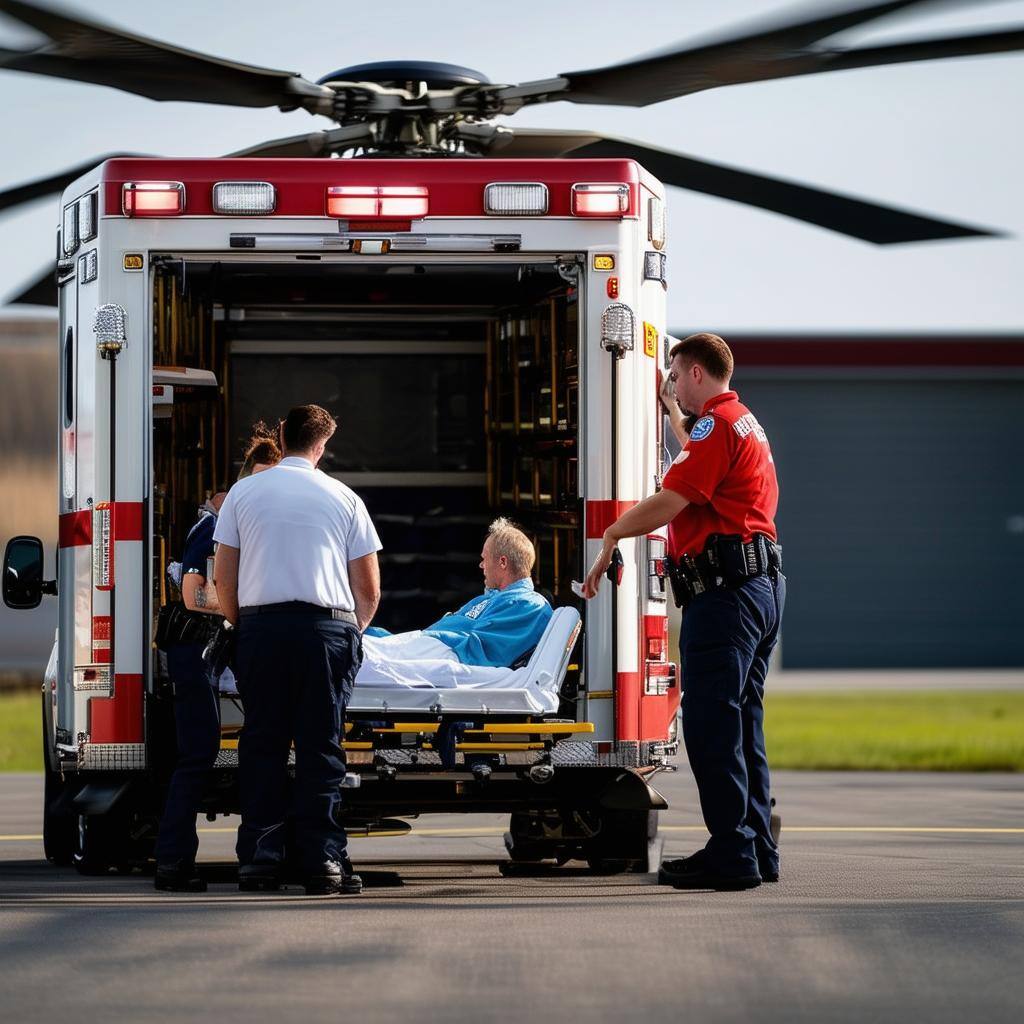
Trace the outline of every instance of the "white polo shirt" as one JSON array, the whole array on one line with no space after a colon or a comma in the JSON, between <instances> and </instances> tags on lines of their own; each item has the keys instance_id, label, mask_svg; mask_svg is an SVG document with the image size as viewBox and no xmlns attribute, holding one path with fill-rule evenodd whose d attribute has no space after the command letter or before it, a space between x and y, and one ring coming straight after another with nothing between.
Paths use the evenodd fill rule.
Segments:
<instances>
[{"instance_id":1,"label":"white polo shirt","mask_svg":"<svg viewBox=\"0 0 1024 1024\"><path fill-rule=\"evenodd\" d=\"M320 471L304 458L289 456L273 467L233 484L220 510L213 540L239 549L238 603L241 608L292 601L300 601L354 612L355 604L348 577L348 562L378 551L382 546L362 500L349 487Z\"/></svg>"}]
</instances>

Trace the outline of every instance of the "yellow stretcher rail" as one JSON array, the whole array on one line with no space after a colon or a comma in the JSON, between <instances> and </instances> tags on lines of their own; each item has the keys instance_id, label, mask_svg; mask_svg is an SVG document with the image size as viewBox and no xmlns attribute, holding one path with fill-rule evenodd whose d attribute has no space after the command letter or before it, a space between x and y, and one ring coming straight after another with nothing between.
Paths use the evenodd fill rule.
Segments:
<instances>
[{"instance_id":1,"label":"yellow stretcher rail","mask_svg":"<svg viewBox=\"0 0 1024 1024\"><path fill-rule=\"evenodd\" d=\"M460 743L456 745L457 750L467 752L500 752L507 751L540 750L544 749L544 744L540 743L516 742L518 743ZM373 743L366 741L344 741L341 746L347 751L369 751L374 749ZM232 738L221 739L220 750L238 750L238 739ZM432 750L433 746L426 742L421 749Z\"/></svg>"},{"instance_id":2,"label":"yellow stretcher rail","mask_svg":"<svg viewBox=\"0 0 1024 1024\"><path fill-rule=\"evenodd\" d=\"M595 728L593 723L553 723L505 723L486 725L479 729L466 729L464 735L503 734L541 735L562 734L593 733ZM439 722L419 723L411 722L389 727L373 728L373 732L383 734L422 733L436 733L439 727Z\"/></svg>"}]
</instances>

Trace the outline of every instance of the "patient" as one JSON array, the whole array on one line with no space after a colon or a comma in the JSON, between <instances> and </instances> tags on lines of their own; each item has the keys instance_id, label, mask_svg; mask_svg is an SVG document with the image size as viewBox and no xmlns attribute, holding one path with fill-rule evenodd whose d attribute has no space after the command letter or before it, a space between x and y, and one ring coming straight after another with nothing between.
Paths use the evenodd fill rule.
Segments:
<instances>
[{"instance_id":1,"label":"patient","mask_svg":"<svg viewBox=\"0 0 1024 1024\"><path fill-rule=\"evenodd\" d=\"M534 591L530 576L536 555L529 537L503 517L490 525L482 550L480 567L484 577L484 593L421 631L393 634L371 627L363 637L363 662L356 679L356 686L404 686L438 688L495 685L508 677L511 665L536 646L554 613L548 601Z\"/></svg>"}]
</instances>

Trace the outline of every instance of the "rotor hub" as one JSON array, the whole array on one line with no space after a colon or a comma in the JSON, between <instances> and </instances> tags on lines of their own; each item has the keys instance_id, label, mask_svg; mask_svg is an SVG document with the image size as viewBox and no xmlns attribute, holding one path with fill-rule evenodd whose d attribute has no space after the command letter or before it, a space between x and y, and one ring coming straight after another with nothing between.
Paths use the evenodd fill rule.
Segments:
<instances>
[{"instance_id":1,"label":"rotor hub","mask_svg":"<svg viewBox=\"0 0 1024 1024\"><path fill-rule=\"evenodd\" d=\"M362 64L339 69L319 79L318 84L324 85L333 81L370 82L389 88L402 88L411 82L425 82L428 89L451 89L461 86L484 85L492 84L488 78L476 70L452 64L423 61L382 61Z\"/></svg>"}]
</instances>

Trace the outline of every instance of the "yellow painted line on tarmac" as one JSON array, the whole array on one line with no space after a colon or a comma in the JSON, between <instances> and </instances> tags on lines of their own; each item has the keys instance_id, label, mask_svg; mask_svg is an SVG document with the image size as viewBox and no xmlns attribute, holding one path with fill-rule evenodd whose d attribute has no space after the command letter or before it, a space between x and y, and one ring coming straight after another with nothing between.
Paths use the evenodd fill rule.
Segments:
<instances>
[{"instance_id":1,"label":"yellow painted line on tarmac","mask_svg":"<svg viewBox=\"0 0 1024 1024\"><path fill-rule=\"evenodd\" d=\"M786 826L783 830L785 834L801 833L812 834L842 833L861 834L930 834L1024 835L1024 827L963 827L941 826ZM379 832L368 835L354 830L349 838L385 838L406 835L429 837L479 837L502 836L507 829L497 827L425 828L414 827L409 831L395 831ZM11 834L0 836L0 842L17 842L42 841L42 834ZM659 828L662 833L689 832L706 832L706 827L697 825L685 826L666 825ZM235 834L237 827L204 827L197 830L200 834Z\"/></svg>"}]
</instances>

